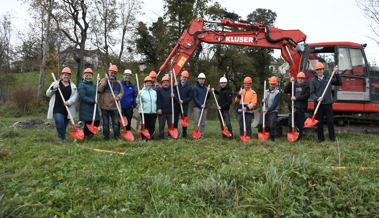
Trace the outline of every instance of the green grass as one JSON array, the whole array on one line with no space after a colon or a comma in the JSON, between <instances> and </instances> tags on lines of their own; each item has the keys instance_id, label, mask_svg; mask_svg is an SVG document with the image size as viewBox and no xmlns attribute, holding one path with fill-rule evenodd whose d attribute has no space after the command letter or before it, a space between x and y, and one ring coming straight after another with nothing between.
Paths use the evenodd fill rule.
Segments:
<instances>
[{"instance_id":1,"label":"green grass","mask_svg":"<svg viewBox=\"0 0 379 218\"><path fill-rule=\"evenodd\" d=\"M0 217L13 216L91 216L158 216L171 217L216 216L247 217L256 216L267 217L280 216L313 217L338 216L349 217L364 216L371 217L378 213L378 173L377 162L379 138L375 136L356 134L337 134L338 143L327 142L316 143L316 134L309 135L301 142L289 143L286 138L280 138L275 143L256 140L256 130L252 142L246 143L237 140L221 140L217 121L207 121L205 140L195 140L191 139L143 141L128 142L127 140L103 142L101 133L89 141L82 141L76 146L70 137L67 144L56 144L56 131L52 129L46 130L33 130L9 129L7 126L17 119L7 118L0 128ZM92 148L96 148L128 153L125 155L113 154L93 151ZM329 169L324 166L346 166L345 170ZM371 167L371 170L359 170L361 166ZM238 125L233 123L236 133Z\"/></svg>"}]
</instances>

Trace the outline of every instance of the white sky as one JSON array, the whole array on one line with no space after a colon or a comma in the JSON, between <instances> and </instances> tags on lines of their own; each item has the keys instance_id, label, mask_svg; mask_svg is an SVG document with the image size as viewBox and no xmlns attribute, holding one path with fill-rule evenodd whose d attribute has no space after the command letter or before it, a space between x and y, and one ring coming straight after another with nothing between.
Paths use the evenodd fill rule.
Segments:
<instances>
[{"instance_id":1,"label":"white sky","mask_svg":"<svg viewBox=\"0 0 379 218\"><path fill-rule=\"evenodd\" d=\"M355 0L320 0L316 1L302 0L263 0L258 1L236 0L218 0L222 7L232 12L239 14L243 19L257 8L263 8L270 9L277 13L277 18L274 26L283 29L298 29L307 35L307 43L334 41L350 41L358 43L367 43L366 56L370 62L373 60L379 61L379 46L372 40L368 37L373 35L369 26L369 22L357 5ZM0 0L0 16L6 12L10 12L12 17L12 22L14 26L13 37L13 41L17 38L16 34L27 26L30 19L27 6L16 0ZM143 10L144 14L140 16L143 21L150 23L160 16L163 16L163 0L144 0Z\"/></svg>"}]
</instances>

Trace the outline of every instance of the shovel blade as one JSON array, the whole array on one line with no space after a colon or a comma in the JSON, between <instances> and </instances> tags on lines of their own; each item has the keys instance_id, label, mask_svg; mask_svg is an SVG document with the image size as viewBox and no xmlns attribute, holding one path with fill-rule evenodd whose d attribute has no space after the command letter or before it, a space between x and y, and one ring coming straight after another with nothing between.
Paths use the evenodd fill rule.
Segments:
<instances>
[{"instance_id":1,"label":"shovel blade","mask_svg":"<svg viewBox=\"0 0 379 218\"><path fill-rule=\"evenodd\" d=\"M143 135L147 138L150 139L151 137L147 129L143 128L140 130Z\"/></svg>"},{"instance_id":2,"label":"shovel blade","mask_svg":"<svg viewBox=\"0 0 379 218\"><path fill-rule=\"evenodd\" d=\"M126 116L123 116L122 118L124 121L125 126L129 125L128 124L128 122ZM121 124L123 124L120 115L118 118L118 122Z\"/></svg>"},{"instance_id":3,"label":"shovel blade","mask_svg":"<svg viewBox=\"0 0 379 218\"><path fill-rule=\"evenodd\" d=\"M226 131L225 125L223 130L221 130L222 134L223 134L228 137L231 137L232 135L227 129Z\"/></svg>"},{"instance_id":4,"label":"shovel blade","mask_svg":"<svg viewBox=\"0 0 379 218\"><path fill-rule=\"evenodd\" d=\"M77 139L82 140L84 137L84 133L82 129L77 129L69 132L71 136Z\"/></svg>"},{"instance_id":5,"label":"shovel blade","mask_svg":"<svg viewBox=\"0 0 379 218\"><path fill-rule=\"evenodd\" d=\"M314 119L309 118L308 117L304 123L304 126L307 127L311 127L317 124L319 121Z\"/></svg>"},{"instance_id":6,"label":"shovel blade","mask_svg":"<svg viewBox=\"0 0 379 218\"><path fill-rule=\"evenodd\" d=\"M258 132L258 139L261 140L267 140L269 136L269 132L263 132L265 131L261 132Z\"/></svg>"},{"instance_id":7,"label":"shovel blade","mask_svg":"<svg viewBox=\"0 0 379 218\"><path fill-rule=\"evenodd\" d=\"M87 123L86 125L89 130L90 131L94 134L97 134L99 130L98 131L98 127L94 126L95 125L89 124Z\"/></svg>"},{"instance_id":8,"label":"shovel blade","mask_svg":"<svg viewBox=\"0 0 379 218\"><path fill-rule=\"evenodd\" d=\"M288 132L287 135L287 139L291 142L296 141L298 139L299 133L297 132Z\"/></svg>"},{"instance_id":9,"label":"shovel blade","mask_svg":"<svg viewBox=\"0 0 379 218\"><path fill-rule=\"evenodd\" d=\"M168 128L168 131L171 136L176 139L178 137L178 133L177 128L171 127L173 128Z\"/></svg>"},{"instance_id":10,"label":"shovel blade","mask_svg":"<svg viewBox=\"0 0 379 218\"><path fill-rule=\"evenodd\" d=\"M179 119L180 124L184 127L187 127L189 123L189 117L182 117L180 118Z\"/></svg>"},{"instance_id":11,"label":"shovel blade","mask_svg":"<svg viewBox=\"0 0 379 218\"><path fill-rule=\"evenodd\" d=\"M201 136L201 132L198 131L198 129L194 130L193 128L192 133L192 135L194 139L199 139Z\"/></svg>"},{"instance_id":12,"label":"shovel blade","mask_svg":"<svg viewBox=\"0 0 379 218\"><path fill-rule=\"evenodd\" d=\"M123 131L121 134L125 139L130 141L134 141L134 137L132 133L130 132L132 131L126 131L128 130L124 129L124 133Z\"/></svg>"},{"instance_id":13,"label":"shovel blade","mask_svg":"<svg viewBox=\"0 0 379 218\"><path fill-rule=\"evenodd\" d=\"M243 141L250 141L251 137L250 139L250 136L246 136L246 132L245 131L243 136L240 136L240 139Z\"/></svg>"}]
</instances>

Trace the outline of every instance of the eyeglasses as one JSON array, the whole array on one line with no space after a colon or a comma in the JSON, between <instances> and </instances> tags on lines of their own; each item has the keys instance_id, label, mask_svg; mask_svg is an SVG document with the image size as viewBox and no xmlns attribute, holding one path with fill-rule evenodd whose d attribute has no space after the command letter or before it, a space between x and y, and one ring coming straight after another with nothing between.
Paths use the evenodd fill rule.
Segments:
<instances>
[{"instance_id":1,"label":"eyeglasses","mask_svg":"<svg viewBox=\"0 0 379 218\"><path fill-rule=\"evenodd\" d=\"M320 68L322 69L316 69L316 71L322 71L324 69Z\"/></svg>"}]
</instances>

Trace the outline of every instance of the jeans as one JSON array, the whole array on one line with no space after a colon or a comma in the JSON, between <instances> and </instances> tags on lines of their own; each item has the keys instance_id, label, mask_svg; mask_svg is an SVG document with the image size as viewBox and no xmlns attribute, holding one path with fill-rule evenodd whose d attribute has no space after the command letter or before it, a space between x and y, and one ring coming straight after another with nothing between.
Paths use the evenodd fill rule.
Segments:
<instances>
[{"instance_id":1,"label":"jeans","mask_svg":"<svg viewBox=\"0 0 379 218\"><path fill-rule=\"evenodd\" d=\"M116 110L104 110L103 108L102 112L103 122L103 131L104 139L108 140L110 135L109 122L109 116L111 117L113 132L114 130L114 137L116 138L120 136L120 133L118 119L118 111Z\"/></svg>"},{"instance_id":2,"label":"jeans","mask_svg":"<svg viewBox=\"0 0 379 218\"><path fill-rule=\"evenodd\" d=\"M59 113L55 113L54 112L53 117L55 121L56 129L58 133L58 137L65 141L66 138L66 130L69 120L68 118L67 120L67 115Z\"/></svg>"},{"instance_id":3,"label":"jeans","mask_svg":"<svg viewBox=\"0 0 379 218\"><path fill-rule=\"evenodd\" d=\"M230 133L233 135L231 121L230 123L230 118L229 111L227 110L221 110L221 113L224 120L226 126ZM220 123L221 130L223 130L224 126L223 128L222 122L220 116L219 112L218 114L217 112ZM223 134L222 135L223 137L227 137Z\"/></svg>"},{"instance_id":4,"label":"jeans","mask_svg":"<svg viewBox=\"0 0 379 218\"><path fill-rule=\"evenodd\" d=\"M246 130L246 136L250 136L251 139L252 137L252 133L251 122L254 117L254 114L252 113L245 113ZM243 116L241 111L239 114L238 112L238 118L240 129L240 136L242 136L244 135L243 122Z\"/></svg>"}]
</instances>

